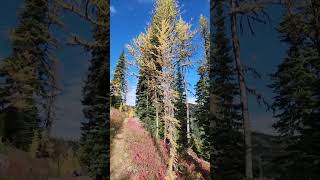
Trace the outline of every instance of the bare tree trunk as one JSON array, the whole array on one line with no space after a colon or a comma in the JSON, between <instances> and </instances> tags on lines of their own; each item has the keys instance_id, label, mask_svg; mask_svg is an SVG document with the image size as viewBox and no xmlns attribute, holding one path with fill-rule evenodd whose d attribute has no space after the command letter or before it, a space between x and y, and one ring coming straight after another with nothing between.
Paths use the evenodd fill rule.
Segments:
<instances>
[{"instance_id":1,"label":"bare tree trunk","mask_svg":"<svg viewBox=\"0 0 320 180\"><path fill-rule=\"evenodd\" d=\"M53 104L50 104L49 107L46 107L50 109L47 110L47 117L45 118L47 118L45 126L45 128L48 132L49 134L52 126L53 120L52 113L51 115L52 111L52 107L50 106Z\"/></svg>"},{"instance_id":2,"label":"bare tree trunk","mask_svg":"<svg viewBox=\"0 0 320 180\"><path fill-rule=\"evenodd\" d=\"M54 91L52 89L47 100L45 109L46 113L46 118L44 126L44 127L47 131L49 135L50 134L52 125L54 120L54 105L56 96Z\"/></svg>"},{"instance_id":3,"label":"bare tree trunk","mask_svg":"<svg viewBox=\"0 0 320 180\"><path fill-rule=\"evenodd\" d=\"M147 110L149 110L149 95L147 91L147 99L146 97L147 102L146 100L147 106ZM147 85L149 88L149 79L147 79Z\"/></svg>"},{"instance_id":4,"label":"bare tree trunk","mask_svg":"<svg viewBox=\"0 0 320 180\"><path fill-rule=\"evenodd\" d=\"M231 29L232 37L233 49L235 57L239 83L240 89L240 99L241 103L243 120L244 124L245 149L245 165L246 163L245 172L246 177L251 179L253 178L252 163L252 150L251 133L251 129L249 116L248 105L248 100L245 81L244 73L241 62L240 57L240 44L237 29L237 14L235 13L231 13ZM230 0L230 6L232 12L236 8L236 4L235 0Z\"/></svg>"},{"instance_id":5,"label":"bare tree trunk","mask_svg":"<svg viewBox=\"0 0 320 180\"><path fill-rule=\"evenodd\" d=\"M177 149L176 134L176 127L178 123L174 116L174 105L175 99L176 97L174 95L175 91L173 85L173 77L172 79L173 70L172 66L167 62L165 63L168 63L163 66L168 68L166 69L162 75L162 86L161 86L164 93L163 100L163 108L164 106L163 119L165 124L168 130L164 133L167 134L167 138L169 141L169 156L170 154L168 161L168 173L166 178L171 179L176 179L175 170L176 170L177 152L176 147Z\"/></svg>"},{"instance_id":6,"label":"bare tree trunk","mask_svg":"<svg viewBox=\"0 0 320 180\"><path fill-rule=\"evenodd\" d=\"M312 0L311 5L312 11L315 21L313 24L314 25L315 33L315 41L317 48L318 53L320 56L320 28L319 30L320 26L320 14L319 16L320 10L320 2L315 0Z\"/></svg>"},{"instance_id":7,"label":"bare tree trunk","mask_svg":"<svg viewBox=\"0 0 320 180\"><path fill-rule=\"evenodd\" d=\"M157 95L157 91L154 91L155 102L154 100L156 111L156 137L158 140L159 134L159 104Z\"/></svg>"},{"instance_id":8,"label":"bare tree trunk","mask_svg":"<svg viewBox=\"0 0 320 180\"><path fill-rule=\"evenodd\" d=\"M260 154L259 159L259 170L260 176L260 180L263 180L263 171L262 162L262 158Z\"/></svg>"},{"instance_id":9,"label":"bare tree trunk","mask_svg":"<svg viewBox=\"0 0 320 180\"><path fill-rule=\"evenodd\" d=\"M190 133L190 117L188 100L187 89L187 85L185 77L185 73L184 68L182 65L182 70L184 85L184 91L186 96L186 100L185 104L186 102L187 116L187 133L188 147L189 145L191 136Z\"/></svg>"},{"instance_id":10,"label":"bare tree trunk","mask_svg":"<svg viewBox=\"0 0 320 180\"><path fill-rule=\"evenodd\" d=\"M157 140L159 137L159 118L158 105L156 105L156 136Z\"/></svg>"},{"instance_id":11,"label":"bare tree trunk","mask_svg":"<svg viewBox=\"0 0 320 180\"><path fill-rule=\"evenodd\" d=\"M166 143L166 137L167 139L166 134L167 128L165 123L164 126L164 137L163 141L165 145Z\"/></svg>"}]
</instances>

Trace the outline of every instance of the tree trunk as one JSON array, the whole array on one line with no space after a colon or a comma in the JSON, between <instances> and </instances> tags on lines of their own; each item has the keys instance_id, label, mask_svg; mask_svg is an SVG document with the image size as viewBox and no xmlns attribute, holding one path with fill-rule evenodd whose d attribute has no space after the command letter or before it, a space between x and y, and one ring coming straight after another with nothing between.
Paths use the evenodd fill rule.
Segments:
<instances>
[{"instance_id":1,"label":"tree trunk","mask_svg":"<svg viewBox=\"0 0 320 180\"><path fill-rule=\"evenodd\" d=\"M263 180L263 171L262 162L262 158L260 154L259 159L259 168L260 180Z\"/></svg>"},{"instance_id":2,"label":"tree trunk","mask_svg":"<svg viewBox=\"0 0 320 180\"><path fill-rule=\"evenodd\" d=\"M244 124L245 149L245 162L246 166L245 169L245 173L246 177L251 179L253 178L252 163L252 150L251 133L251 129L249 116L248 105L248 100L245 81L244 73L241 62L240 57L240 44L237 29L237 15L236 13L232 13L231 16L231 28L232 38L233 48L236 64L240 89L240 99L241 103L243 120ZM236 8L236 4L235 0L230 0L230 5L231 11L232 11Z\"/></svg>"},{"instance_id":3,"label":"tree trunk","mask_svg":"<svg viewBox=\"0 0 320 180\"><path fill-rule=\"evenodd\" d=\"M164 136L163 141L166 146L166 137L167 139L166 135L167 127L166 129L166 124L164 124Z\"/></svg>"},{"instance_id":4,"label":"tree trunk","mask_svg":"<svg viewBox=\"0 0 320 180\"><path fill-rule=\"evenodd\" d=\"M46 117L44 127L48 132L49 134L51 133L51 129L54 119L53 114L54 108L55 94L55 93L52 89L46 103L47 105L45 110L46 112Z\"/></svg>"},{"instance_id":5,"label":"tree trunk","mask_svg":"<svg viewBox=\"0 0 320 180\"><path fill-rule=\"evenodd\" d=\"M320 17L319 12L320 14L320 7L319 9L320 3L320 2L315 0L312 0L311 5L312 11L315 21L313 24L315 31L315 41L318 53L319 56L320 54L320 28L319 30L320 26Z\"/></svg>"},{"instance_id":6,"label":"tree trunk","mask_svg":"<svg viewBox=\"0 0 320 180\"><path fill-rule=\"evenodd\" d=\"M187 143L189 147L190 139L190 118L188 99L187 90L187 86L186 82L185 75L184 67L182 65L182 73L184 84L184 91L186 96L186 100L185 104L186 102L187 118L187 141L188 141Z\"/></svg>"},{"instance_id":7,"label":"tree trunk","mask_svg":"<svg viewBox=\"0 0 320 180\"><path fill-rule=\"evenodd\" d=\"M156 137L158 140L159 136L159 116L158 113L159 115L158 110L158 105L156 105Z\"/></svg>"},{"instance_id":8,"label":"tree trunk","mask_svg":"<svg viewBox=\"0 0 320 180\"><path fill-rule=\"evenodd\" d=\"M156 112L156 137L158 140L159 134L159 104L157 95L157 91L154 91L155 101L154 100Z\"/></svg>"}]
</instances>

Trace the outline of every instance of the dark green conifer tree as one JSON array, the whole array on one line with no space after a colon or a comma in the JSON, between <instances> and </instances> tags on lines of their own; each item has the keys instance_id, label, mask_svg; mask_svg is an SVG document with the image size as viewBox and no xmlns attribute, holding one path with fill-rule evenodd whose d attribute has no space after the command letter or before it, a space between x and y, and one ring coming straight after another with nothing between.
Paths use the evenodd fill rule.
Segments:
<instances>
[{"instance_id":1,"label":"dark green conifer tree","mask_svg":"<svg viewBox=\"0 0 320 180\"><path fill-rule=\"evenodd\" d=\"M179 149L181 151L185 150L188 146L187 131L187 115L186 100L186 96L184 92L183 80L182 77L180 64L178 64L177 69L176 78L177 76L176 83L176 91L178 94L177 101L175 105L176 109L175 116L178 121L179 121L180 126L178 129L178 141L177 141L180 146Z\"/></svg>"},{"instance_id":2,"label":"dark green conifer tree","mask_svg":"<svg viewBox=\"0 0 320 180\"><path fill-rule=\"evenodd\" d=\"M148 88L146 83L148 82L143 74L144 73L140 73L139 81L138 82L136 92L136 104L135 109L137 114L139 118L144 124L147 130L153 134L154 134L156 129L154 121L155 119L155 109L153 106L153 104L150 99L150 94L147 90Z\"/></svg>"},{"instance_id":3,"label":"dark green conifer tree","mask_svg":"<svg viewBox=\"0 0 320 180\"><path fill-rule=\"evenodd\" d=\"M211 162L214 169L214 179L240 179L244 177L244 144L243 135L240 131L242 125L242 121L237 100L239 95L238 84L236 80L236 71L233 63L233 59L231 59L228 44L228 40L225 33L224 24L223 0L217 0L214 12L214 17L215 29L213 30L215 35L212 41L213 50L210 63L210 67L213 73L210 80L211 82L212 93L215 98L213 104L215 108L214 113L211 120L212 120L214 125L211 130L212 132L212 145L217 153L211 156Z\"/></svg>"},{"instance_id":4,"label":"dark green conifer tree","mask_svg":"<svg viewBox=\"0 0 320 180\"><path fill-rule=\"evenodd\" d=\"M112 81L111 82L111 105L117 108L118 108L122 105L125 104L126 98L127 89L126 72L126 61L124 51L122 51L121 55L120 55L118 63L114 72L114 77Z\"/></svg>"},{"instance_id":5,"label":"dark green conifer tree","mask_svg":"<svg viewBox=\"0 0 320 180\"><path fill-rule=\"evenodd\" d=\"M273 126L280 134L279 142L285 146L283 155L277 157L274 162L279 173L278 179L298 180L299 179L316 179L320 176L319 153L320 148L319 143L320 136L319 135L319 99L317 95L319 92L318 86L319 82L319 62L320 58L317 46L317 41L319 41L319 37L315 36L315 32L320 30L315 29L317 22L313 21L316 14L312 13L312 9L316 7L313 0L303 3L303 8L297 9L296 3L286 3L287 13L280 24L279 31L282 36L282 40L288 44L289 48L287 52L287 56L284 60L278 67L277 71L272 75L273 83L271 86L275 94L273 106L276 111L275 116L278 120Z\"/></svg>"},{"instance_id":6,"label":"dark green conifer tree","mask_svg":"<svg viewBox=\"0 0 320 180\"><path fill-rule=\"evenodd\" d=\"M202 156L207 160L211 158L209 154L210 150L210 134L209 136L210 129L210 125L209 112L210 108L209 95L209 44L209 33L207 21L203 16L201 16L200 21L201 28L200 31L204 42L205 54L205 59L199 67L198 69L198 73L200 77L199 80L196 85L196 98L197 108L195 113L197 122L203 133L202 134L203 146L201 152Z\"/></svg>"},{"instance_id":7,"label":"dark green conifer tree","mask_svg":"<svg viewBox=\"0 0 320 180\"><path fill-rule=\"evenodd\" d=\"M109 114L109 95L107 89L109 80L108 75L109 77L109 43L108 36L109 28L108 19L110 14L108 1L100 0L92 3L95 9L96 17L94 31L94 44L91 50L92 57L90 62L90 66L88 72L88 76L83 91L83 98L82 103L84 107L83 111L87 122L82 123L81 152L81 162L88 170L91 177L96 180L103 180L108 178L109 146L109 124L108 120Z\"/></svg>"},{"instance_id":8,"label":"dark green conifer tree","mask_svg":"<svg viewBox=\"0 0 320 180\"><path fill-rule=\"evenodd\" d=\"M19 15L19 23L16 29L11 34L12 54L1 63L1 75L5 82L4 86L1 86L1 91L2 115L5 129L4 138L10 141L18 147L27 150L31 142L35 130L39 128L43 125L43 127L50 128L52 122L45 118L41 118L40 114L45 113L49 108L45 105L46 100L54 96L51 92L56 89L54 73L52 69L54 65L55 61L49 50L57 44L49 30L50 25L54 23L51 15L49 12L50 0L25 0L25 7ZM45 114L49 117L52 112Z\"/></svg>"}]
</instances>

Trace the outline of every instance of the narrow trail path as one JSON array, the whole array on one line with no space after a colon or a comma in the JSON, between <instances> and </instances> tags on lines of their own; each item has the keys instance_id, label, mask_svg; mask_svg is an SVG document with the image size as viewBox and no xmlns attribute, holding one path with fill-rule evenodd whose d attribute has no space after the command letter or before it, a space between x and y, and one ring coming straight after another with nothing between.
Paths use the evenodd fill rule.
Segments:
<instances>
[{"instance_id":1,"label":"narrow trail path","mask_svg":"<svg viewBox=\"0 0 320 180\"><path fill-rule=\"evenodd\" d=\"M138 118L126 118L123 122L121 128L112 140L111 148L110 169L110 180L164 180L166 172L166 162L168 162L168 152L163 143L163 141L155 141L145 129ZM178 157L178 163L180 167L185 169L183 175L178 175L178 179L194 180L209 179L209 171L210 167L209 163L200 158L189 148L187 152L183 157Z\"/></svg>"},{"instance_id":2,"label":"narrow trail path","mask_svg":"<svg viewBox=\"0 0 320 180\"><path fill-rule=\"evenodd\" d=\"M115 137L111 146L110 170L111 180L150 179L164 179L164 175L166 171L165 158L167 159L165 149L154 145L156 144L149 134L143 127L141 123L138 118L128 118L124 120L123 125L119 132Z\"/></svg>"}]
</instances>

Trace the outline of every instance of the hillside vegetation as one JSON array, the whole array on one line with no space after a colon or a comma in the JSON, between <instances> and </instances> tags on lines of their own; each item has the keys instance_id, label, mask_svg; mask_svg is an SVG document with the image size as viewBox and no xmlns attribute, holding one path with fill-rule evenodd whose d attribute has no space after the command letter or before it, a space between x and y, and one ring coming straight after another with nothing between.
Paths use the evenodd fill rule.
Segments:
<instances>
[{"instance_id":1,"label":"hillside vegetation","mask_svg":"<svg viewBox=\"0 0 320 180\"><path fill-rule=\"evenodd\" d=\"M20 150L16 148L11 145L1 143L0 152L0 179L3 180L51 180L74 180L82 178L82 180L90 180L90 179L85 172L81 170L78 158L78 154L75 150L78 145L76 142L67 141L59 139L52 139L54 149L55 149L53 157L47 158L39 158L33 157L31 153Z\"/></svg>"},{"instance_id":2,"label":"hillside vegetation","mask_svg":"<svg viewBox=\"0 0 320 180\"><path fill-rule=\"evenodd\" d=\"M157 140L151 136L149 132L144 129L143 125L138 118L134 118L130 117L125 119L122 123L121 128L117 132L112 141L113 141L111 148L111 157L110 161L111 165L110 169L111 175L111 179L158 179L160 180L165 178L167 171L167 164L169 155L168 153L169 147L162 141ZM176 175L177 175L178 179L208 179L210 166L209 163L200 158L190 149L185 155L178 157L178 164L179 170ZM119 116L125 116L117 110L113 109L111 112L111 118L113 122L116 119L120 120ZM112 125L118 126L118 123L111 123L111 129L113 129Z\"/></svg>"}]
</instances>

